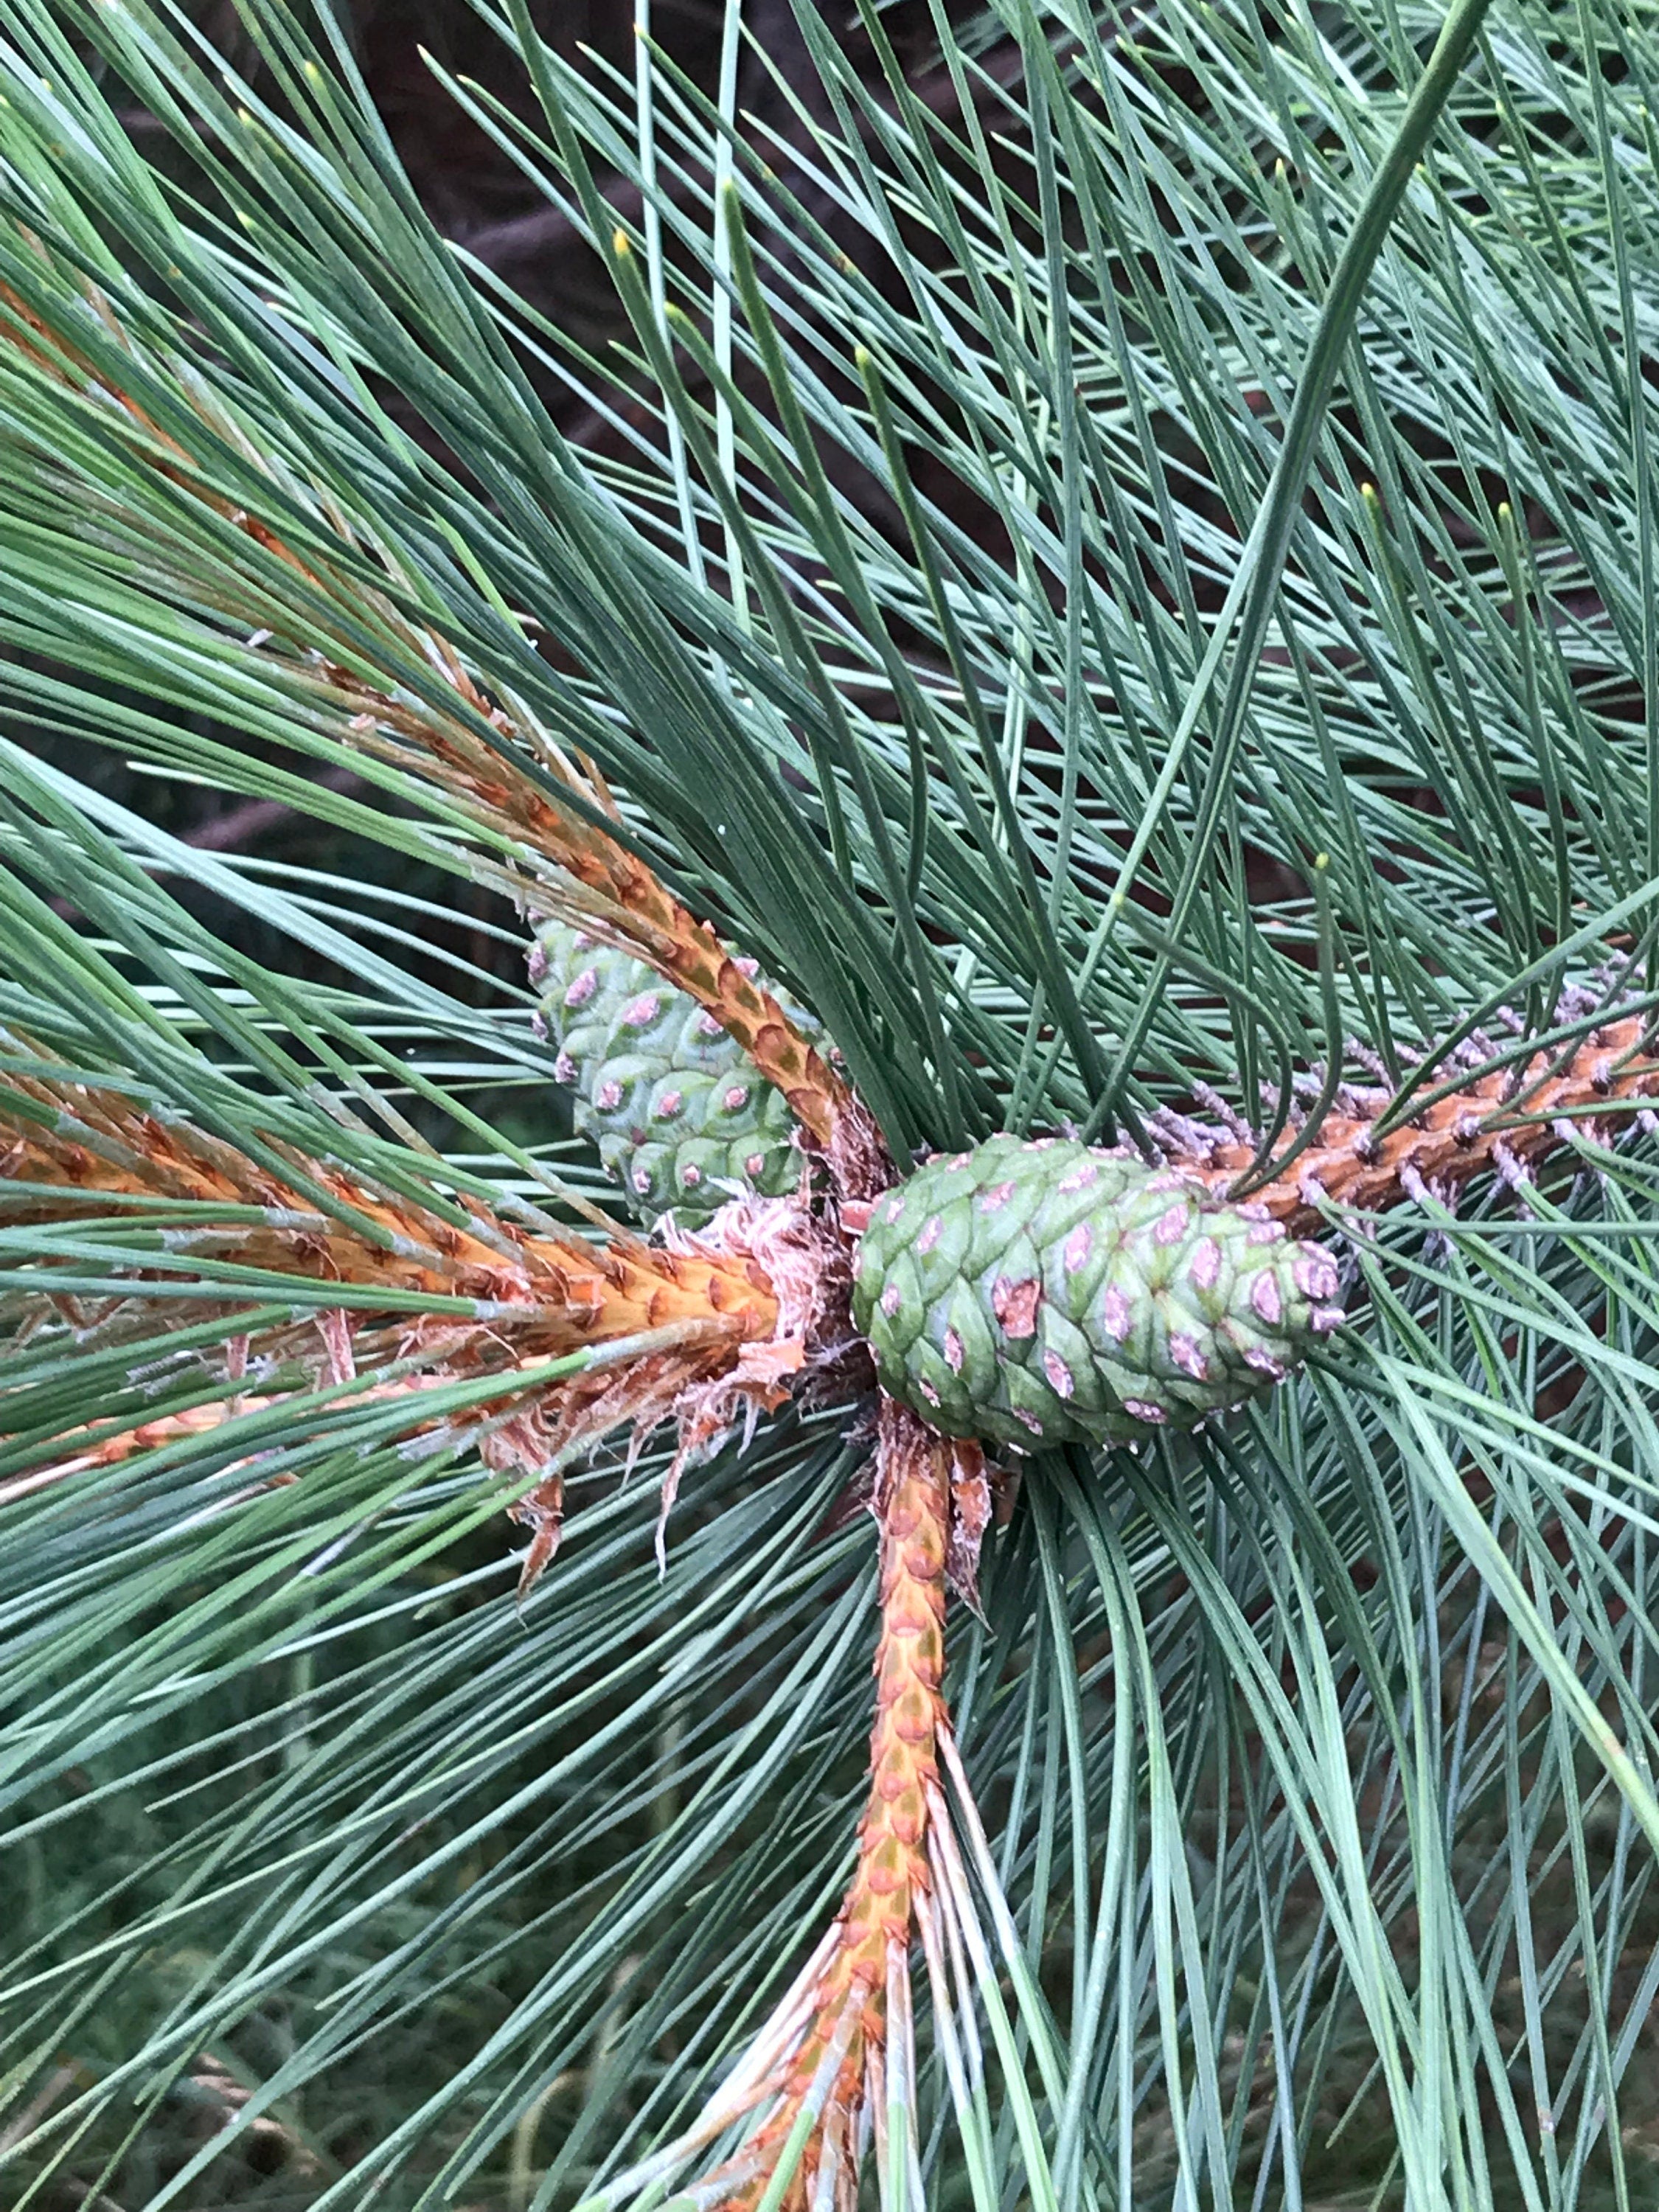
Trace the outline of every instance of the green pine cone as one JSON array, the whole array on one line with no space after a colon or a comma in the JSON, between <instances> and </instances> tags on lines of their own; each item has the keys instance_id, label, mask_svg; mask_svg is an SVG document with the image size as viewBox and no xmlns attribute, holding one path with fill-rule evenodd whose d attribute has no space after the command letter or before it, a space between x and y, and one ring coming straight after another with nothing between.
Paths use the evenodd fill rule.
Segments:
<instances>
[{"instance_id":1,"label":"green pine cone","mask_svg":"<svg viewBox=\"0 0 1659 2212\"><path fill-rule=\"evenodd\" d=\"M1073 1141L997 1136L969 1154L933 1159L877 1203L860 1250L854 1294L854 1324L869 1340L884 1387L946 1433L1030 1449L1042 1443L1133 1441L1159 1424L1187 1429L1279 1381L1340 1319L1335 1263L1320 1245L1291 1240L1261 1209L1226 1204L1182 1173Z\"/></svg>"},{"instance_id":2,"label":"green pine cone","mask_svg":"<svg viewBox=\"0 0 1659 2212\"><path fill-rule=\"evenodd\" d=\"M784 1195L797 1187L801 1164L789 1105L709 1013L638 959L600 944L567 924L543 923L531 957L531 978L542 990L538 1013L559 1053L558 1079L574 1086L574 1125L594 1141L606 1170L628 1189L641 1216L651 1221L672 1209L684 1224L695 1227L738 1194ZM787 1009L810 1032L817 1027L799 1008Z\"/></svg>"}]
</instances>

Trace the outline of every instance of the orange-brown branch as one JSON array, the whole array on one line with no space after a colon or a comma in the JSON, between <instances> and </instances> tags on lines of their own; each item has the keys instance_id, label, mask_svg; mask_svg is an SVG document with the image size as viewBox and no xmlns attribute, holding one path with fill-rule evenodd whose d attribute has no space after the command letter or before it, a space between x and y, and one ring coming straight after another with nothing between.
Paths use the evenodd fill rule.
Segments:
<instances>
[{"instance_id":1,"label":"orange-brown branch","mask_svg":"<svg viewBox=\"0 0 1659 2212\"><path fill-rule=\"evenodd\" d=\"M1571 1048L1555 1048L1472 1080L1379 1139L1371 1117L1337 1114L1326 1116L1316 1140L1285 1170L1250 1194L1250 1200L1281 1219L1295 1236L1316 1232L1322 1224L1318 1199L1365 1211L1382 1211L1401 1202L1417 1182L1449 1194L1480 1170L1538 1161L1561 1143L1554 1124L1567 1116L1580 1121L1659 1097L1656 1017L1647 1013L1607 1023ZM1190 1169L1224 1192L1249 1169L1253 1157L1248 1145L1219 1143Z\"/></svg>"},{"instance_id":2,"label":"orange-brown branch","mask_svg":"<svg viewBox=\"0 0 1659 2212\"><path fill-rule=\"evenodd\" d=\"M938 1745L950 1722L944 1698L945 1582L955 1449L896 1401L883 1397L879 1413L877 1507L882 1527L881 1624L876 1656L877 1710L871 1742L871 1777L855 1870L836 1924L835 1940L811 1995L811 2023L797 2047L778 2108L741 2154L744 2183L726 2202L733 2212L757 2205L805 2101L821 2080L826 2056L842 2051L823 2110L782 2203L787 2212L797 2212L810 2200L820 2160L842 2160L855 2140L870 2057L884 2046L890 1965L907 1960L915 1932L917 1897L929 1884L927 1844L930 1795L939 1792Z\"/></svg>"},{"instance_id":3,"label":"orange-brown branch","mask_svg":"<svg viewBox=\"0 0 1659 2212\"><path fill-rule=\"evenodd\" d=\"M837 1124L851 1101L847 1085L711 929L671 894L645 861L575 806L562 805L514 762L520 749L592 809L611 811L601 780L548 743L531 738L483 696L450 643L404 616L392 599L312 550L300 555L258 514L231 505L202 482L194 457L125 392L6 286L0 285L0 334L53 377L117 407L142 439L142 457L190 495L223 516L323 593L325 602L355 612L353 651L362 653L363 636L390 633L454 694L453 715L345 665L343 647L312 635L298 641L313 653L299 672L337 704L342 739L459 797L476 816L548 864L586 894L580 913L702 1004L735 1039L833 1159ZM221 572L216 583L228 611L260 629L267 611L261 582ZM568 910L557 885L524 870L514 885L533 909ZM216 420L207 397L192 384L191 397L206 428L246 453L237 425ZM133 350L103 295L86 285L88 300L122 348ZM346 532L325 506L319 506L317 524ZM477 726L482 720L504 742L487 741ZM191 576L191 598L198 596L201 577Z\"/></svg>"},{"instance_id":4,"label":"orange-brown branch","mask_svg":"<svg viewBox=\"0 0 1659 2212\"><path fill-rule=\"evenodd\" d=\"M708 1009L788 1102L797 1118L826 1151L832 1150L838 1121L851 1103L848 1086L799 1030L775 996L754 979L755 963L735 957L708 926L676 898L641 857L575 808L562 805L529 777L514 775L512 755L484 742L466 724L380 693L336 670L337 684L363 711L348 724L354 743L461 796L477 817L555 866L556 879L522 872L513 886L532 913L570 915L634 953ZM463 704L509 738L518 735L507 717L484 701L452 652L428 637L427 644ZM608 809L608 795L597 775L560 757L556 764L573 793L597 809ZM571 899L566 879L586 896Z\"/></svg>"},{"instance_id":5,"label":"orange-brown branch","mask_svg":"<svg viewBox=\"0 0 1659 2212\"><path fill-rule=\"evenodd\" d=\"M370 1298L273 1325L254 1342L234 1334L238 1314L272 1296L263 1287L224 1285L226 1391L233 1395L252 1357L301 1358L333 1381L415 1357L426 1380L500 1375L502 1392L473 1411L497 1464L543 1469L565 1444L617 1425L649 1428L683 1402L693 1406L701 1436L744 1404L775 1405L806 1352L789 1297L775 1289L757 1243L787 1253L791 1222L735 1220L723 1239L659 1249L620 1231L609 1243L523 1227L468 1200L461 1221L384 1186L373 1187L271 1141L276 1168L176 1120L162 1122L115 1091L11 1074L9 1088L47 1110L42 1121L0 1098L0 1217L14 1223L82 1222L113 1213L131 1226L160 1220L163 1257L181 1261L225 1262L371 1293ZM177 1320L166 1270L130 1246L112 1254L110 1304L126 1334L165 1336ZM549 1383L519 1381L519 1370L611 1345L620 1355ZM79 1301L54 1292L50 1254L42 1252L27 1285L45 1311L55 1304L83 1326L98 1326ZM191 1223L195 1206L239 1207L253 1220ZM407 1297L469 1303L461 1311L408 1310ZM120 1439L104 1439L93 1459L123 1456ZM405 1294L396 1307L374 1308L374 1291ZM65 1461L80 1461L72 1434L64 1438ZM212 1413L185 1416L187 1427L210 1423ZM209 1310L192 1296L192 1317Z\"/></svg>"},{"instance_id":6,"label":"orange-brown branch","mask_svg":"<svg viewBox=\"0 0 1659 2212\"><path fill-rule=\"evenodd\" d=\"M272 1141L273 1153L289 1159L291 1178L185 1124L148 1115L116 1091L11 1076L10 1086L54 1111L47 1124L0 1109L0 1176L15 1185L5 1211L13 1221L86 1219L90 1208L69 1198L72 1191L105 1200L117 1212L125 1198L258 1208L259 1221L201 1230L202 1244L216 1259L342 1285L474 1300L492 1309L486 1319L513 1328L520 1357L545 1358L685 1321L703 1323L734 1342L772 1334L778 1304L757 1264L707 1249L659 1249L623 1233L605 1246L574 1236L533 1232L466 1201L465 1224L385 1187L374 1188ZM52 1192L16 1190L16 1184L51 1185Z\"/></svg>"}]
</instances>

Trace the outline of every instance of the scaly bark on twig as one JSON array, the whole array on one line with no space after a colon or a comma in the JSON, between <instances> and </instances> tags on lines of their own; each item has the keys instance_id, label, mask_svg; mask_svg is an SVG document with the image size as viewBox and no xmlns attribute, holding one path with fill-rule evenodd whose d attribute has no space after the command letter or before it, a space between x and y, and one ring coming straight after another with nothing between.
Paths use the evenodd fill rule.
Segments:
<instances>
[{"instance_id":1,"label":"scaly bark on twig","mask_svg":"<svg viewBox=\"0 0 1659 2212\"><path fill-rule=\"evenodd\" d=\"M703 1443L744 1413L777 1404L807 1357L812 1287L825 1271L799 1248L818 1233L806 1217L782 1202L727 1208L708 1237L658 1248L620 1231L606 1243L507 1220L473 1200L421 1200L356 1177L269 1137L248 1152L176 1118L163 1121L118 1091L50 1079L12 1068L0 1084L0 1218L13 1225L78 1224L87 1232L58 1262L48 1244L9 1284L14 1300L65 1316L86 1338L163 1341L179 1319L223 1316L226 1395L297 1359L331 1382L415 1360L422 1383L499 1374L502 1389L471 1415L491 1462L541 1473L569 1445L618 1425L646 1430L683 1407L687 1443ZM237 1330L239 1315L281 1301L282 1280L348 1287L359 1296L246 1333ZM550 1556L559 1519L556 1477L519 1509L538 1530L531 1571ZM549 1383L519 1379L523 1370L611 1346L617 1356ZM122 1455L117 1438L77 1439L63 1437L65 1458L83 1461L88 1444ZM259 1269L268 1280L251 1283L228 1269ZM100 1253L98 1226L121 1231ZM95 1296L83 1290L89 1267L101 1274ZM186 1416L179 1433L204 1424L200 1413Z\"/></svg>"},{"instance_id":2,"label":"scaly bark on twig","mask_svg":"<svg viewBox=\"0 0 1659 2212\"><path fill-rule=\"evenodd\" d=\"M706 2201L724 2179L732 2185L723 2201L731 2212L749 2212L758 2204L804 2110L815 2112L800 2160L781 2201L786 2212L820 2201L848 2202L856 2168L861 2122L889 2032L889 1989L907 1979L919 1897L929 1888L929 1806L939 1797L939 1746L950 1724L943 1689L946 1578L956 1449L893 1399L883 1398L878 1416L876 1512L881 1528L881 1623L876 1654L877 1711L871 1741L869 1783L855 1870L803 2008L799 1990L787 2002L804 2017L803 2029L755 2094L775 2093L776 2106L724 2174L713 2173L694 2192Z\"/></svg>"},{"instance_id":3,"label":"scaly bark on twig","mask_svg":"<svg viewBox=\"0 0 1659 2212\"><path fill-rule=\"evenodd\" d=\"M1651 1011L1607 1021L1576 1042L1541 1049L1465 1081L1379 1137L1376 1114L1331 1113L1322 1122L1316 1139L1285 1169L1250 1191L1248 1202L1280 1219L1293 1236L1316 1234L1325 1222L1321 1203L1367 1212L1384 1212L1425 1188L1448 1197L1482 1170L1495 1170L1514 1184L1526 1168L1559 1147L1565 1121L1587 1129L1601 1115L1623 1120L1638 1102L1659 1098L1659 1019ZM1254 1152L1243 1139L1219 1139L1182 1164L1223 1195L1250 1169ZM1277 1150L1286 1150L1294 1139L1288 1132Z\"/></svg>"}]
</instances>

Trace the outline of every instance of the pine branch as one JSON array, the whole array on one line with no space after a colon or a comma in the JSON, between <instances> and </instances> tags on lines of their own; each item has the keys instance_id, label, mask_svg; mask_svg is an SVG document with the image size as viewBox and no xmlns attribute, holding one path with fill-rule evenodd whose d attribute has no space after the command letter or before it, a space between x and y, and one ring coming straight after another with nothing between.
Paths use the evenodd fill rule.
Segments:
<instances>
[{"instance_id":1,"label":"pine branch","mask_svg":"<svg viewBox=\"0 0 1659 2212\"><path fill-rule=\"evenodd\" d=\"M914 2130L915 2068L909 1983L913 1946L926 1936L931 1969L936 1969L937 1914L953 1928L964 1896L949 1838L939 1764L951 1727L943 1692L947 1570L959 1482L977 1479L977 1455L941 1437L893 1399L883 1397L878 1418L873 1510L881 1529L880 1626L874 1663L878 1707L870 1743L870 1780L855 1869L839 1913L804 1969L693 2127L643 2167L611 2183L592 2203L615 2203L675 2170L744 2113L765 2106L767 2115L736 2152L690 2187L698 2203L746 2212L764 2203L798 2212L809 2204L852 2202L866 2143L874 2125L885 2195L890 2157L912 2154L885 2142L889 2110L900 2109ZM934 1970L934 2002L947 2012L951 2001L941 1975Z\"/></svg>"},{"instance_id":2,"label":"pine branch","mask_svg":"<svg viewBox=\"0 0 1659 2212\"><path fill-rule=\"evenodd\" d=\"M0 406L21 459L0 530L21 610L3 616L25 702L230 788L290 794L259 748L347 761L404 810L332 816L641 954L740 1042L834 1167L829 1204L728 1212L665 1254L497 1207L477 1155L437 1167L354 1133L332 1154L311 1075L392 1126L404 1085L454 1117L491 1163L536 1154L453 1109L495 1048L442 1008L424 1032L477 1049L429 1083L393 982L367 1026L307 1033L303 993L192 936L186 970L145 894L82 910L142 969L144 1006L77 1030L82 964L56 970L30 1020L32 930L18 903L15 1019L118 1079L76 1095L18 1078L17 1231L56 1422L96 1414L92 1450L154 1442L125 1344L216 1328L207 1388L407 1389L463 1373L477 1406L452 1425L538 1479L520 1507L550 1553L561 1512L558 1451L615 1421L672 1415L693 1448L863 1348L846 1316L853 1237L890 1181L874 1104L902 1163L1107 1113L1236 1211L1224 1241L1178 1189L1108 1283L1073 1284L1102 1364L1220 1388L1191 1328L1127 1325L1184 1277L1259 1357L1249 1417L1155 1429L1158 1394L1124 1400L1120 1444L1024 1484L989 1609L952 1652L976 1782L1007 1809L994 1850L978 1828L941 1694L946 1587L969 1578L989 1484L974 1449L883 1403L875 1497L883 1553L874 1768L841 1917L687 2137L647 2156L734 2011L801 1954L842 1844L825 1785L864 1729L848 1548L811 1540L859 1433L787 1429L701 1529L695 1571L625 1588L626 1493L528 1654L480 1609L434 1662L420 1591L409 1647L359 1668L340 1612L295 1639L309 1501L409 1506L397 1448L273 1492L203 1534L153 1489L160 1571L76 1497L24 1499L8 1547L23 1638L4 1638L32 1775L100 1757L125 1731L152 1802L156 1719L238 1665L299 1650L305 1752L257 1803L161 1828L151 1925L169 1957L196 1870L225 1886L212 1966L49 2120L67 2142L276 1992L330 1992L246 2115L434 2010L432 1962L534 1956L532 1991L328 2191L537 2194L535 2127L560 2082L585 2109L539 2187L550 2203L614 2125L647 2158L605 2197L708 2164L699 2199L744 2209L848 2205L872 2145L884 2204L1312 2200L1349 2041L1389 2106L1383 2156L1413 2202L1567 2204L1606 2151L1620 2173L1651 1976L1651 1158L1604 1156L1564 1214L1437 1216L1444 1258L1414 1250L1413 1201L1491 1170L1522 1200L1528 1173L1659 1096L1644 1000L1568 991L1531 1036L1540 980L1606 942L1649 900L1659 849L1650 399L1640 378L1654 221L1641 68L1652 39L1609 9L1494 11L1486 74L1450 84L1480 0L1425 64L1426 18L1352 10L1323 39L1303 10L1173 5L1122 26L1026 10L1017 68L947 42L949 107L930 108L863 9L885 89L801 0L797 134L738 112L735 60L718 111L647 39L635 74L565 66L520 0L493 18L522 51L532 100L461 89L602 250L620 214L639 352L594 362L468 270L426 224L343 55L313 61L283 0L246 0L257 82L178 43L166 9L3 0L9 203L91 268L142 343L74 275L21 319ZM949 1224L1006 1398L1013 1358L1074 1406L1082 1354L1032 1325L1115 1230L1102 1217L1030 1251L1000 1184ZM1292 1381L1262 1333L1335 1275L1284 1237L1397 1210L1355 1332L1365 1383ZM700 907L796 980L836 1035L862 1099L783 1031ZM52 1926L69 2048L128 1934ZM620 464L560 450L527 369L581 390L619 432ZM265 1622L159 1603L226 1556L270 1578ZM197 1022L268 1073L282 1137L172 1039ZM1264 1136L1169 1109L1207 1079L1253 1115L1273 1070L1305 1107ZM65 826L95 801L0 810L20 870L90 848ZM485 1863L464 1894L362 1963L429 1864ZM154 178L85 67L173 131L179 169ZM132 694L234 724L242 760ZM429 463L383 410L389 391L456 468ZM967 1353L951 1316L928 1317L942 1381ZM910 1970L921 1939L931 2020L919 2066ZM1304 898L1307 854L1328 847L1328 897Z\"/></svg>"},{"instance_id":3,"label":"pine branch","mask_svg":"<svg viewBox=\"0 0 1659 2212\"><path fill-rule=\"evenodd\" d=\"M1619 1127L1659 1096L1659 1022L1651 1011L1610 1020L1540 1049L1523 1042L1478 1074L1462 1069L1431 1089L1426 1102L1404 1120L1389 1109L1391 1093L1380 1091L1358 1111L1328 1114L1318 1121L1311 1138L1287 1133L1263 1169L1251 1144L1220 1132L1208 1138L1186 1123L1176 1138L1178 1164L1222 1196L1243 1190L1245 1203L1270 1213L1297 1237L1316 1233L1328 1218L1328 1207L1379 1213L1414 1200L1425 1190L1449 1201L1474 1176L1492 1170L1510 1188L1524 1189L1527 1170L1579 1133ZM1294 1151L1279 1169L1274 1160Z\"/></svg>"},{"instance_id":4,"label":"pine branch","mask_svg":"<svg viewBox=\"0 0 1659 2212\"><path fill-rule=\"evenodd\" d=\"M275 474L218 398L164 361L148 362L103 294L83 279L79 292L112 340L96 362L9 287L0 283L0 334L42 373L127 425L131 455L231 526L301 581L313 612L325 613L333 633L294 623L285 649L266 578L181 568L170 581L185 605L208 595L222 616L252 628L255 650L279 655L327 713L337 739L456 800L509 849L506 862L478 867L532 914L570 917L641 958L707 1008L787 1099L804 1128L855 1180L869 1139L837 1127L851 1103L846 1086L745 963L669 891L647 862L605 824L621 818L596 769L528 732L481 690L453 645L398 607L393 576L381 591L314 544L296 550L276 520L216 490L195 453L158 424L118 371L141 366L186 393L212 447L237 455L256 484ZM379 640L401 653L404 680L377 681L364 667L363 647ZM311 502L313 526L338 533L343 551L363 552L343 519L327 501ZM150 538L149 551L161 564L185 548L172 538ZM445 712L429 696L434 677L451 707ZM428 678L419 695L408 688L411 670Z\"/></svg>"},{"instance_id":5,"label":"pine branch","mask_svg":"<svg viewBox=\"0 0 1659 2212\"><path fill-rule=\"evenodd\" d=\"M858 1865L836 1923L833 1949L811 1997L817 2014L793 2057L780 2106L747 2154L759 2159L760 2171L732 2203L757 2204L776 2156L828 2062L836 2059L819 2129L823 2139L817 2158L809 2150L787 2203L804 2204L827 2179L821 2160L832 2142L844 2159L855 2150L872 2060L882 2051L889 1978L907 1970L918 1897L927 1891L930 1796L939 1788L935 1740L950 1724L943 1695L945 1571L951 1523L951 1448L889 1399L880 1408L874 1505L881 1529L881 1626L875 1661L877 1711L871 1740L869 1796L860 1826Z\"/></svg>"},{"instance_id":6,"label":"pine branch","mask_svg":"<svg viewBox=\"0 0 1659 2212\"><path fill-rule=\"evenodd\" d=\"M805 1364L824 1268L803 1268L797 1248L815 1232L789 1204L728 1207L708 1237L655 1248L620 1230L603 1243L517 1224L464 1200L464 1223L270 1139L252 1156L179 1119L161 1120L121 1094L13 1070L0 1091L0 1211L33 1264L14 1267L9 1286L26 1330L53 1312L72 1322L82 1347L162 1341L183 1317L218 1312L226 1332L220 1375L234 1411L246 1389L269 1389L295 1361L335 1384L387 1368L412 1395L438 1381L499 1375L501 1388L471 1415L487 1460L547 1478L519 1512L538 1528L526 1574L540 1571L557 1536L559 1456L620 1424L642 1433L678 1411L687 1451L783 1399L787 1379ZM152 1423L69 1446L29 1484L162 1440ZM304 1316L238 1327L251 1310L297 1296ZM592 1364L547 1384L546 1364L584 1356ZM163 1433L192 1433L210 1418L198 1408ZM411 1395L410 1427L422 1426L418 1397Z\"/></svg>"}]
</instances>

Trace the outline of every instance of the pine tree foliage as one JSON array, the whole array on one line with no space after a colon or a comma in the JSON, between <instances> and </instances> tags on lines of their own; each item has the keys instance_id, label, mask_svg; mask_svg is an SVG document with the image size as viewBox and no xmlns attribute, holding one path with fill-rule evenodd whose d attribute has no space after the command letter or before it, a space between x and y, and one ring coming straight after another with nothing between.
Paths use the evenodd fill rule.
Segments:
<instances>
[{"instance_id":1,"label":"pine tree foliage","mask_svg":"<svg viewBox=\"0 0 1659 2212\"><path fill-rule=\"evenodd\" d=\"M1653 1547L1659 1500L1652 1037L1659 861L1659 660L1651 357L1659 296L1653 11L1604 0L1160 6L1001 0L972 21L933 7L937 66L907 77L882 9L795 6L812 81L780 80L787 132L738 111L739 0L711 95L641 31L633 75L554 53L519 0L477 5L522 73L515 104L456 77L452 96L592 241L623 335L593 354L428 222L329 10L244 0L234 62L173 0L0 0L1 1117L5 1186L0 1583L9 1912L0 2171L17 2206L749 2204L854 2203L854 2109L883 2204L1563 2206L1646 2202L1658 2153ZM452 897L485 889L491 947L576 922L690 991L792 1103L822 1209L868 1204L891 1161L1045 1132L1224 1161L1230 1189L1268 1184L1341 1264L1347 1323L1269 1395L1193 1434L1028 1458L970 1574L933 1544L945 1491L985 1480L845 1372L803 1394L799 1279L842 1248L644 1243L560 1109L532 981L506 987L445 927ZM89 743L161 777L284 803L392 856L392 887L188 848L82 772ZM1443 1176L1389 1138L1513 1093L1534 1084ZM1332 1130L1364 1123L1384 1166L1345 1200L1317 1172ZM668 1296L695 1264L731 1275L720 1342ZM643 1432L689 1389L706 1412L701 1462ZM769 2105L743 2099L785 2045L806 2073ZM829 1982L811 1976L842 1896L853 1918ZM519 1604L504 1511L534 1529ZM567 394L605 434L572 444L554 417ZM882 1804L908 1888L878 1887ZM858 1939L888 1980L836 1982Z\"/></svg>"}]
</instances>

